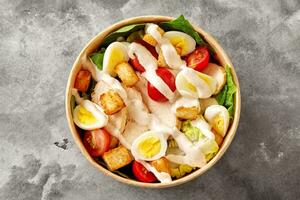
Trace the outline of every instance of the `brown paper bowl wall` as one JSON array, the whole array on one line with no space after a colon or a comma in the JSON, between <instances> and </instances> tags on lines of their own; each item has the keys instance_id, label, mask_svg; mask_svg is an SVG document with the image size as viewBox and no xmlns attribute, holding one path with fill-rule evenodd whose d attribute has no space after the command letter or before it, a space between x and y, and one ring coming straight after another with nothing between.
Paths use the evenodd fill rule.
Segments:
<instances>
[{"instance_id":1,"label":"brown paper bowl wall","mask_svg":"<svg viewBox=\"0 0 300 200\"><path fill-rule=\"evenodd\" d=\"M216 52L222 66L228 65L231 67L234 80L237 87L237 91L235 97L235 108L234 119L219 151L213 159L205 166L184 177L169 183L145 183L127 179L117 175L111 172L100 165L90 156L84 147L79 134L73 122L70 102L72 94L71 93L71 89L74 84L75 77L83 64L87 65L91 64L87 58L87 56L94 52L100 45L103 39L110 33L126 25L140 23L152 22L156 23L173 20L175 18L164 16L141 16L139 17L129 18L112 25L98 34L92 39L89 42L82 50L74 63L70 73L66 89L65 107L69 127L76 143L85 157L86 157L93 166L103 173L123 183L141 187L152 188L164 188L179 185L187 182L197 177L198 177L212 167L223 155L229 146L234 136L237 129L240 116L241 101L240 94L240 90L237 76L230 60L222 48L213 37L197 26L193 25L196 31L200 33L203 38L211 45Z\"/></svg>"}]
</instances>

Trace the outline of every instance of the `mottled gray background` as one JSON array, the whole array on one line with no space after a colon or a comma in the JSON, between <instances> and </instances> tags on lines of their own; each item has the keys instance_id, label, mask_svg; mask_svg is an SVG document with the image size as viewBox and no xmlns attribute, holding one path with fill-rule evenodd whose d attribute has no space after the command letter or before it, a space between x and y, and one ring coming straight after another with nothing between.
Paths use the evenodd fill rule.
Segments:
<instances>
[{"instance_id":1,"label":"mottled gray background","mask_svg":"<svg viewBox=\"0 0 300 200\"><path fill-rule=\"evenodd\" d=\"M263 0L247 1L227 0L185 1L131 0L103 1L89 0L85 1L33 0L0 0L0 159L0 200L39 200L70 199L74 200L117 199L226 199L234 200L252 199L300 199L300 194L300 62L300 0ZM64 107L64 97L67 80L72 64L84 45L97 33L114 22L128 17L146 14L157 14L175 16L183 14L194 23L199 25L214 36L228 53L237 71L241 85L242 109L240 124L235 139L224 157L210 170L198 179L178 187L160 190L134 188L117 182L103 175L90 165L76 147L67 126Z\"/></svg>"}]
</instances>

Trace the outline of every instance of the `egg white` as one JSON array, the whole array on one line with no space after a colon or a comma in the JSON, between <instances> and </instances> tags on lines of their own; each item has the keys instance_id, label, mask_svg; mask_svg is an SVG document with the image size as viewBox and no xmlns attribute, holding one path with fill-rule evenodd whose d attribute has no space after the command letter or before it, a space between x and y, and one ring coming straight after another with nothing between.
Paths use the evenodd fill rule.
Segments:
<instances>
[{"instance_id":1,"label":"egg white","mask_svg":"<svg viewBox=\"0 0 300 200\"><path fill-rule=\"evenodd\" d=\"M134 140L132 144L131 152L135 159L138 160L151 161L156 160L164 156L165 156L167 148L167 142L165 138L164 137L163 133L159 132L149 131L147 131ZM154 136L159 138L161 146L159 153L150 158L147 158L140 154L138 148L139 144L142 140L152 136Z\"/></svg>"}]
</instances>

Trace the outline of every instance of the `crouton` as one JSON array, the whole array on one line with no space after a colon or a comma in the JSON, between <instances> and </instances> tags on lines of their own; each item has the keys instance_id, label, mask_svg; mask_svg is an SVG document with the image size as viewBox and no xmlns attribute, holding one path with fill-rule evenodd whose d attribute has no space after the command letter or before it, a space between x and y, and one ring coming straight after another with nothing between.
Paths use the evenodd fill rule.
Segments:
<instances>
[{"instance_id":1,"label":"crouton","mask_svg":"<svg viewBox=\"0 0 300 200\"><path fill-rule=\"evenodd\" d=\"M161 48L159 51L157 64L158 64L159 67L168 67L168 66L162 53L162 52Z\"/></svg>"},{"instance_id":2,"label":"crouton","mask_svg":"<svg viewBox=\"0 0 300 200\"><path fill-rule=\"evenodd\" d=\"M122 62L115 67L115 71L121 80L124 85L128 87L130 87L134 85L139 79L137 75L134 70L130 64L126 62Z\"/></svg>"},{"instance_id":3,"label":"crouton","mask_svg":"<svg viewBox=\"0 0 300 200\"><path fill-rule=\"evenodd\" d=\"M178 107L176 110L176 116L181 119L183 119L192 120L197 118L200 112L200 111L199 107L194 106L192 107Z\"/></svg>"},{"instance_id":4,"label":"crouton","mask_svg":"<svg viewBox=\"0 0 300 200\"><path fill-rule=\"evenodd\" d=\"M176 127L179 131L180 130L182 125L182 121L180 119L176 118Z\"/></svg>"},{"instance_id":5,"label":"crouton","mask_svg":"<svg viewBox=\"0 0 300 200\"><path fill-rule=\"evenodd\" d=\"M170 174L170 169L169 167L168 160L164 157L161 158L153 161L151 161L151 165L159 172L164 172Z\"/></svg>"},{"instance_id":6,"label":"crouton","mask_svg":"<svg viewBox=\"0 0 300 200\"><path fill-rule=\"evenodd\" d=\"M106 114L111 115L118 112L119 111L123 108L125 107L125 105L122 99L116 91L112 90L108 90L108 91L100 95L100 103L104 110Z\"/></svg>"},{"instance_id":7,"label":"crouton","mask_svg":"<svg viewBox=\"0 0 300 200\"><path fill-rule=\"evenodd\" d=\"M91 73L89 71L85 70L80 70L82 71L79 71L76 77L74 87L75 88L79 91L84 92L86 92L88 89L90 84L91 78Z\"/></svg>"},{"instance_id":8,"label":"crouton","mask_svg":"<svg viewBox=\"0 0 300 200\"><path fill-rule=\"evenodd\" d=\"M152 36L153 35L151 35L147 33L147 34L144 35L143 40L149 44L153 46L156 46L157 42ZM160 34L162 35L164 34L164 30L159 27L157 28L159 29L157 29Z\"/></svg>"},{"instance_id":9,"label":"crouton","mask_svg":"<svg viewBox=\"0 0 300 200\"><path fill-rule=\"evenodd\" d=\"M132 162L133 159L131 154L130 153L125 147L121 146L118 147L113 149L112 149L107 152L104 153L103 158L104 162L106 163L108 168L110 171L114 171L127 165Z\"/></svg>"}]
</instances>

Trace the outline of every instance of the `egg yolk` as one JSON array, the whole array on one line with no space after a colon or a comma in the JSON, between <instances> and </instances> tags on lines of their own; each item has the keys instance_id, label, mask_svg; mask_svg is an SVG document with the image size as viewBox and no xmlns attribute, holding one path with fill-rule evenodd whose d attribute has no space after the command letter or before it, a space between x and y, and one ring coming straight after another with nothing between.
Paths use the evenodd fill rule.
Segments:
<instances>
[{"instance_id":1,"label":"egg yolk","mask_svg":"<svg viewBox=\"0 0 300 200\"><path fill-rule=\"evenodd\" d=\"M82 106L79 106L78 110L77 115L79 122L83 123L81 124L85 124L89 125L94 123L98 120L93 116L93 114L87 110Z\"/></svg>"},{"instance_id":2,"label":"egg yolk","mask_svg":"<svg viewBox=\"0 0 300 200\"><path fill-rule=\"evenodd\" d=\"M189 82L184 78L183 84L185 85L187 89L193 92L197 92L197 90L195 86Z\"/></svg>"},{"instance_id":3,"label":"egg yolk","mask_svg":"<svg viewBox=\"0 0 300 200\"><path fill-rule=\"evenodd\" d=\"M155 136L150 136L152 137L143 138L145 139L141 140L138 146L138 149L141 154L146 158L150 158L154 156L160 152L161 146L160 140L159 138Z\"/></svg>"},{"instance_id":4,"label":"egg yolk","mask_svg":"<svg viewBox=\"0 0 300 200\"><path fill-rule=\"evenodd\" d=\"M223 118L220 114L214 117L212 125L214 129L215 129L218 134L222 135L222 133L224 129L224 120Z\"/></svg>"}]
</instances>

